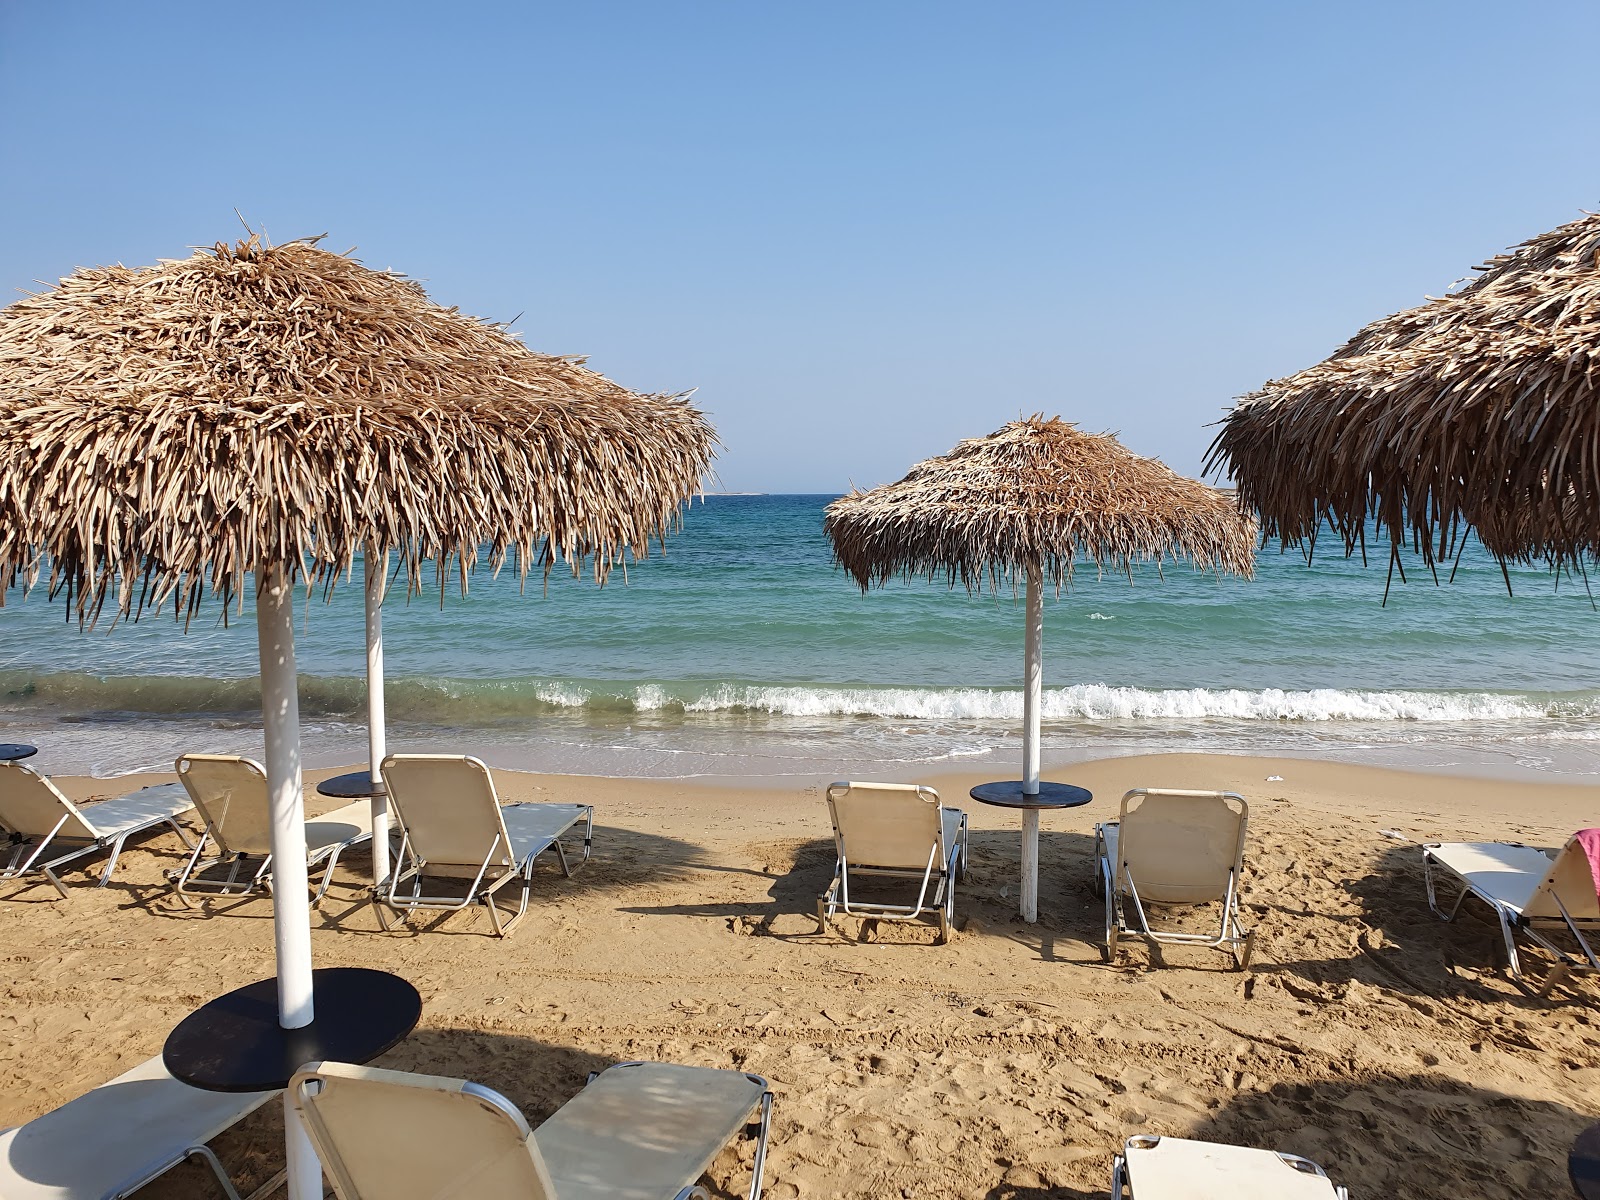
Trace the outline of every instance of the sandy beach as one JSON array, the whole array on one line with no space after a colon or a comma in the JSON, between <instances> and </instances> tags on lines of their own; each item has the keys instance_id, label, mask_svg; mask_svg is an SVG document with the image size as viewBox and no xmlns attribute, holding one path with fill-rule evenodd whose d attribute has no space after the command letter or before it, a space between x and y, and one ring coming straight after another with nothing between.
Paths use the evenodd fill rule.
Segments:
<instances>
[{"instance_id":1,"label":"sandy beach","mask_svg":"<svg viewBox=\"0 0 1600 1200\"><path fill-rule=\"evenodd\" d=\"M1017 816L966 799L978 776L925 777L972 818L971 872L957 899L958 935L938 946L929 927L886 926L864 943L851 919L818 935L813 910L833 863L822 778L809 787L499 774L504 798L595 803L595 859L570 882L551 865L536 885L533 913L509 940L495 941L481 915L385 936L360 891L367 856L350 855L314 926L316 964L378 966L409 978L424 996L422 1025L382 1065L469 1078L503 1091L537 1124L580 1088L586 1072L622 1058L659 1059L759 1071L777 1091L767 1196L1081 1198L1105 1195L1112 1156L1127 1136L1147 1131L1267 1146L1313 1157L1357 1197L1514 1197L1562 1195L1569 1142L1600 1110L1600 1046L1590 982L1539 1001L1496 972L1495 932L1476 919L1445 926L1426 910L1417 840L1511 838L1549 846L1597 817L1593 787L1483 780L1289 759L1168 755L1092 762L1056 775L1094 790L1093 805L1044 818L1039 924L1016 920ZM7 967L0 1016L0 1126L25 1121L157 1052L169 1028L204 999L272 973L271 903L257 900L206 915L177 906L162 878L181 848L170 833L133 848L106 890L79 873L66 903L47 887L9 888L0 904ZM1129 786L1233 788L1252 802L1244 913L1259 931L1255 964L1240 975L1219 952L1168 950L1162 967L1137 942L1117 967L1100 962L1101 907L1092 889L1092 830ZM269 1108L222 1139L216 1149L244 1183L265 1177L281 1157L280 1118ZM710 1172L717 1196L743 1196L753 1143L726 1150ZM56 780L70 796L88 800L161 778ZM185 1166L145 1194L207 1196L208 1179Z\"/></svg>"}]
</instances>

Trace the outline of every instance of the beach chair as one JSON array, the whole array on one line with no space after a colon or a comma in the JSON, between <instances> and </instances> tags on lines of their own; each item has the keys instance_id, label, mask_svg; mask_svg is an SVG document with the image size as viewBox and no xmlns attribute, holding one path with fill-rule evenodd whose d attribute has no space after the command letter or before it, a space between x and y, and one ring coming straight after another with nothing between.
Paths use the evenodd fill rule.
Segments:
<instances>
[{"instance_id":1,"label":"beach chair","mask_svg":"<svg viewBox=\"0 0 1600 1200\"><path fill-rule=\"evenodd\" d=\"M838 912L879 920L914 921L931 912L937 919L939 943L948 942L953 917L955 880L965 875L967 856L967 818L963 810L941 806L938 791L925 785L849 782L831 783L826 794L836 845L836 865L831 882L818 901L817 914L820 933ZM915 903L895 904L851 898L851 875L902 878L918 881Z\"/></svg>"},{"instance_id":2,"label":"beach chair","mask_svg":"<svg viewBox=\"0 0 1600 1200\"><path fill-rule=\"evenodd\" d=\"M394 871L374 892L380 923L389 930L388 909L405 917L417 910L457 911L479 902L488 910L495 936L508 936L527 911L535 859L553 848L565 876L575 873L560 838L581 821L585 824L580 868L591 856L593 806L561 803L500 804L489 768L471 756L394 754L383 759L381 769L392 812L403 833ZM506 921L494 894L505 885L520 885L520 904ZM435 880L468 881L460 895L423 892Z\"/></svg>"},{"instance_id":3,"label":"beach chair","mask_svg":"<svg viewBox=\"0 0 1600 1200\"><path fill-rule=\"evenodd\" d=\"M1453 920L1469 895L1486 904L1498 919L1512 976L1520 983L1525 979L1517 943L1519 933L1551 953L1558 960L1539 991L1544 995L1570 971L1600 971L1600 960L1589 938L1600 934L1600 899L1585 840L1600 848L1600 831L1583 831L1569 839L1560 851L1553 854L1518 843L1430 843L1422 847L1428 907L1444 921ZM1448 910L1440 907L1436 876L1445 875L1461 888ZM1564 933L1572 939L1574 953L1563 948L1546 935Z\"/></svg>"},{"instance_id":4,"label":"beach chair","mask_svg":"<svg viewBox=\"0 0 1600 1200\"><path fill-rule=\"evenodd\" d=\"M1230 952L1238 970L1247 968L1253 948L1253 932L1244 932L1239 923L1239 893L1249 806L1238 793L1142 788L1128 791L1122 800L1118 821L1095 825L1100 888L1105 900L1104 961L1115 962L1120 935L1142 936L1151 943L1219 948ZM1151 925L1147 904L1194 906L1221 902L1219 925L1215 933L1159 929Z\"/></svg>"},{"instance_id":5,"label":"beach chair","mask_svg":"<svg viewBox=\"0 0 1600 1200\"><path fill-rule=\"evenodd\" d=\"M194 807L181 786L172 784L148 787L122 797L78 805L69 799L46 777L15 761L0 763L0 841L10 856L0 869L0 880L20 879L35 873L43 874L63 899L69 894L56 872L60 867L107 848L110 852L97 886L107 885L127 837L165 825L177 833L187 848L193 845L178 819Z\"/></svg>"},{"instance_id":6,"label":"beach chair","mask_svg":"<svg viewBox=\"0 0 1600 1200\"><path fill-rule=\"evenodd\" d=\"M264 767L248 758L226 755L186 754L176 759L175 770L204 822L203 834L184 867L167 875L186 906L196 896L247 897L259 888L270 890L272 861L270 805ZM308 871L325 864L312 904L321 904L340 856L348 847L371 840L370 805L361 800L305 822ZM207 845L215 845L215 853L206 856Z\"/></svg>"},{"instance_id":7,"label":"beach chair","mask_svg":"<svg viewBox=\"0 0 1600 1200\"><path fill-rule=\"evenodd\" d=\"M194 1088L171 1077L158 1055L60 1107L17 1128L0 1131L0 1196L7 1200L122 1200L190 1157L207 1163L229 1200L240 1200L229 1176L207 1143L280 1092L222 1093ZM251 1195L251 1200L268 1195L283 1179L281 1172Z\"/></svg>"},{"instance_id":8,"label":"beach chair","mask_svg":"<svg viewBox=\"0 0 1600 1200\"><path fill-rule=\"evenodd\" d=\"M1266 1150L1152 1135L1141 1135L1128 1139L1122 1154L1114 1158L1111 1191L1112 1200L1348 1200L1347 1190L1332 1183L1319 1165L1303 1157Z\"/></svg>"},{"instance_id":9,"label":"beach chair","mask_svg":"<svg viewBox=\"0 0 1600 1200\"><path fill-rule=\"evenodd\" d=\"M725 1145L754 1122L757 1140L748 1197L760 1196L773 1097L765 1078L744 1072L642 1062L623 1062L591 1076L586 1087L534 1131L511 1102L487 1087L460 1080L325 1062L307 1064L290 1081L290 1092L339 1200L662 1200L689 1200L708 1196L698 1181Z\"/></svg>"}]
</instances>

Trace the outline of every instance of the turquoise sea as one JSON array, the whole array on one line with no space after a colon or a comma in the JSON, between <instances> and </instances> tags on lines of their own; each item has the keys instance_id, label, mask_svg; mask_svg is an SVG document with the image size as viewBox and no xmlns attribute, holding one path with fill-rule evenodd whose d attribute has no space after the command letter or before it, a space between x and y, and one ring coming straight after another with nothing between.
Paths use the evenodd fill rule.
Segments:
<instances>
[{"instance_id":1,"label":"turquoise sea","mask_svg":"<svg viewBox=\"0 0 1600 1200\"><path fill-rule=\"evenodd\" d=\"M391 749L467 749L501 766L621 776L911 774L938 766L1013 769L1020 754L1022 603L1010 593L973 596L922 581L863 594L832 563L820 522L827 496L712 496L687 511L681 532L603 587L557 572L548 583L471 575L470 590L392 595L384 608ZM1091 567L1045 609L1045 764L1160 749L1316 754L1395 765L1593 775L1600 771L1600 621L1581 578L1557 580L1543 568L1513 568L1509 598L1498 565L1474 547L1465 554L1454 583L1438 585L1414 562L1383 605L1385 551L1368 567L1332 554L1313 561L1267 547L1254 582L1214 578L1181 565L1098 579ZM0 617L0 740L37 742L41 770L109 775L164 765L188 749L260 753L254 620L248 608L223 625L213 607L186 632L168 613L85 632L41 592L10 595ZM346 764L364 758L362 588L359 574L324 603L321 591L304 600L298 647L307 764Z\"/></svg>"}]
</instances>

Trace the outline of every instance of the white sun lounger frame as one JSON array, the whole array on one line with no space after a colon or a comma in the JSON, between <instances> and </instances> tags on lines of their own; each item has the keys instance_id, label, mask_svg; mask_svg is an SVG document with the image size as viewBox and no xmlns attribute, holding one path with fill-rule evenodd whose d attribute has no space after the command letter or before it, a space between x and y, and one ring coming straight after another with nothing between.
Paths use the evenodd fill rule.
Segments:
<instances>
[{"instance_id":1,"label":"white sun lounger frame","mask_svg":"<svg viewBox=\"0 0 1600 1200\"><path fill-rule=\"evenodd\" d=\"M77 805L65 796L49 778L18 762L0 762L0 772L12 772L28 781L21 785L46 792L62 813L51 829L42 834L13 830L0 823L0 836L10 847L10 858L0 869L0 880L20 879L34 872L42 873L63 900L69 897L65 886L55 872L59 868L102 849L111 851L96 886L107 886L127 838L167 824L189 848L195 845L177 818L193 808L181 786L174 784L155 785L117 798ZM47 847L72 843L72 850L41 862ZM173 802L179 795L185 797L181 806Z\"/></svg>"},{"instance_id":2,"label":"white sun lounger frame","mask_svg":"<svg viewBox=\"0 0 1600 1200\"><path fill-rule=\"evenodd\" d=\"M503 1154L518 1142L527 1147L527 1157L493 1170L494 1184L488 1189L496 1200L542 1192L559 1200L570 1195L589 1200L613 1196L619 1183L627 1196L669 1197L673 1200L710 1200L697 1181L741 1127L759 1121L748 1199L758 1200L762 1188L774 1096L767 1079L753 1073L628 1060L589 1074L585 1088L533 1131L515 1104L494 1090L473 1082L333 1063L307 1063L290 1082L290 1097L303 1118L338 1200L380 1200L362 1191L319 1107L322 1083L344 1080L417 1090L436 1101L455 1096L478 1107L473 1136L494 1135ZM705 1107L694 1110L702 1127L708 1116L717 1122L690 1145L678 1144L676 1158L666 1144L628 1143L629 1135L648 1122L652 1100L659 1106L663 1095L682 1101L704 1099ZM382 1109L381 1092L361 1105L366 1122ZM709 1079L725 1094L714 1098L699 1090ZM451 1148L443 1145L438 1150L448 1160ZM609 1138L618 1138L622 1144L605 1146Z\"/></svg>"},{"instance_id":3,"label":"white sun lounger frame","mask_svg":"<svg viewBox=\"0 0 1600 1200\"><path fill-rule=\"evenodd\" d=\"M229 1200L239 1200L239 1193L208 1143L280 1092L220 1093L193 1088L170 1076L158 1055L21 1127L0 1132L0 1196L8 1200L124 1200L190 1157L206 1163ZM49 1161L48 1178L19 1169L18 1159ZM281 1171L251 1194L250 1200L267 1196L284 1178Z\"/></svg>"},{"instance_id":4,"label":"white sun lounger frame","mask_svg":"<svg viewBox=\"0 0 1600 1200\"><path fill-rule=\"evenodd\" d=\"M955 880L965 876L968 840L967 816L961 809L941 806L939 792L927 785L839 781L829 785L826 795L836 846L836 865L831 881L817 902L819 933L838 912L873 919L906 922L915 921L931 911L937 918L939 943L948 942L953 919ZM904 801L910 796L935 810L937 827L931 843L910 843L890 852L904 863L876 862L869 851L859 862L852 860L837 806L853 792L879 793L886 802ZM916 879L920 885L915 903L902 905L851 900L850 874ZM921 862L921 844L928 844L926 862Z\"/></svg>"},{"instance_id":5,"label":"white sun lounger frame","mask_svg":"<svg viewBox=\"0 0 1600 1200\"><path fill-rule=\"evenodd\" d=\"M1110 1200L1207 1200L1224 1196L1235 1200L1348 1200L1347 1189L1333 1184L1318 1164L1300 1156L1256 1148L1139 1134L1127 1140L1123 1153L1114 1157ZM1141 1170L1147 1171L1144 1190L1137 1190L1136 1175Z\"/></svg>"},{"instance_id":6,"label":"white sun lounger frame","mask_svg":"<svg viewBox=\"0 0 1600 1200\"><path fill-rule=\"evenodd\" d=\"M528 910L535 861L553 847L564 875L569 879L591 859L593 835L593 805L529 803L500 806L488 766L475 757L463 755L392 755L387 756L381 765L393 816L403 830L394 870L374 889L374 903L381 926L387 931L392 928L386 909L400 913L402 919L416 910L457 911L479 902L488 910L495 937L509 936ZM415 802L404 798L407 788L397 787L393 769L411 763L442 766L463 771L465 780L482 788L478 802L493 805L497 827L479 864L432 862L417 852L406 808ZM462 896L423 894L423 881L430 875L471 879ZM581 820L584 825L582 857L576 867L571 864L560 838ZM513 879L521 883L518 908L505 921L494 894ZM525 832L514 830L519 813L545 820L543 827ZM402 895L401 886L409 883L409 893Z\"/></svg>"},{"instance_id":7,"label":"white sun lounger frame","mask_svg":"<svg viewBox=\"0 0 1600 1200\"><path fill-rule=\"evenodd\" d=\"M1119 935L1139 936L1155 943L1223 949L1230 953L1238 971L1247 969L1253 949L1254 932L1243 930L1239 920L1239 891L1248 826L1248 802L1235 792L1177 789L1138 788L1129 790L1122 799L1118 821L1095 824L1099 885L1105 898L1105 939L1101 949L1104 961L1115 962ZM1131 800L1147 798L1231 802L1238 803L1236 843L1230 848L1225 884L1214 893L1195 900L1169 898L1152 886L1154 903L1206 903L1221 899L1222 906L1217 933L1193 933L1154 929L1150 924L1133 872L1121 855L1123 829L1129 815ZM1136 929L1130 924L1124 892L1139 925Z\"/></svg>"},{"instance_id":8,"label":"white sun lounger frame","mask_svg":"<svg viewBox=\"0 0 1600 1200\"><path fill-rule=\"evenodd\" d=\"M1584 876L1589 866L1575 837L1553 858L1544 851L1515 842L1487 843L1427 843L1422 846L1425 884L1430 911L1446 922L1454 920L1467 896L1474 896L1489 907L1498 920L1505 945L1510 973L1519 982L1526 982L1515 935L1521 933L1556 957L1557 964L1538 991L1547 994L1569 970L1600 972L1600 958L1586 934L1600 936L1600 916L1571 912L1556 886L1563 870L1572 869L1573 859L1581 859ZM1500 874L1516 874L1533 885L1520 902L1496 893L1481 872L1474 872L1463 854L1478 857L1493 851L1501 851ZM1435 876L1444 872L1462 887L1448 911L1439 905ZM1541 931L1565 929L1574 940L1581 958L1563 949ZM1538 905L1555 911L1526 911ZM1583 897L1592 903L1593 895Z\"/></svg>"},{"instance_id":9,"label":"white sun lounger frame","mask_svg":"<svg viewBox=\"0 0 1600 1200\"><path fill-rule=\"evenodd\" d=\"M184 868L166 873L180 899L189 906L191 896L213 895L231 899L245 899L260 887L270 892L272 859L265 824L256 832L259 845L244 851L228 840L226 828L214 828L212 816L193 778L194 765L218 765L236 768L261 786L259 815L265 823L269 818L264 767L253 760L238 756L187 754L175 759L174 770L189 793L205 827ZM323 865L322 877L312 900L312 908L320 905L328 889L341 854L350 847L371 840L370 806L364 801L359 801L305 821L308 871ZM226 865L230 869L222 880L202 878L206 871ZM220 853L205 859L205 847L214 841ZM256 869L241 883L240 874L254 863Z\"/></svg>"}]
</instances>

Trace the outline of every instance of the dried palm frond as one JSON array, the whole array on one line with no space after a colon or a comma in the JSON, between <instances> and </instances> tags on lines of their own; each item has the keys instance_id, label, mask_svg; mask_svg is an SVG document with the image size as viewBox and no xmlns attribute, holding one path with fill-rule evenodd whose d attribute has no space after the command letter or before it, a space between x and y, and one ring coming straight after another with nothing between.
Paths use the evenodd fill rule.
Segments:
<instances>
[{"instance_id":1,"label":"dried palm frond","mask_svg":"<svg viewBox=\"0 0 1600 1200\"><path fill-rule=\"evenodd\" d=\"M246 573L279 564L306 580L331 585L360 551L397 550L409 587L420 589L423 563L434 560L443 582L455 561L465 573L485 553L496 571L510 558L520 576L563 559L577 572L586 559L601 582L625 553L642 554L669 530L708 469L716 439L706 419L684 396L635 394L583 366L584 359L536 354L501 327L432 303L417 283L301 241L270 247L254 237L149 267L79 270L54 288L0 309L0 599L16 581L31 587L47 563L50 591L67 591L81 621L94 622L109 598L122 617L171 602L180 615L194 614L208 590L225 601L242 595Z\"/></svg>"},{"instance_id":2,"label":"dried palm frond","mask_svg":"<svg viewBox=\"0 0 1600 1200\"><path fill-rule=\"evenodd\" d=\"M1292 543L1311 541L1327 519L1353 550L1373 517L1396 546L1412 544L1429 562L1450 557L1467 526L1475 526L1487 549L1503 559L1546 559L1557 565L1600 553L1600 214L1590 214L1493 258L1459 291L1368 325L1328 359L1243 397L1225 419L1208 455L1207 469L1222 469L1237 482L1240 504L1260 512L1267 533Z\"/></svg>"},{"instance_id":3,"label":"dried palm frond","mask_svg":"<svg viewBox=\"0 0 1600 1200\"><path fill-rule=\"evenodd\" d=\"M1185 558L1199 568L1252 575L1256 528L1222 492L1175 473L1158 461L1135 455L1110 436L1086 434L1067 422L1037 416L1008 424L989 436L962 441L948 454L919 463L899 482L844 496L828 506L824 524L837 560L864 590L898 576L944 577L952 587L958 579L971 591L987 581L992 586L1035 563L1059 589L1080 557L1100 567L1127 570L1133 562Z\"/></svg>"}]
</instances>

